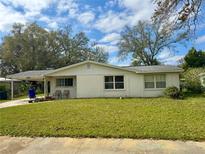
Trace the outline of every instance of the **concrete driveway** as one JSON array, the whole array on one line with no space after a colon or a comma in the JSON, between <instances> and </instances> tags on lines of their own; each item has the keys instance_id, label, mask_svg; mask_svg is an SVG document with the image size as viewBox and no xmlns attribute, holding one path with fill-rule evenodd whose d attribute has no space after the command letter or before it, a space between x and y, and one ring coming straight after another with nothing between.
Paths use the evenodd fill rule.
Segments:
<instances>
[{"instance_id":1,"label":"concrete driveway","mask_svg":"<svg viewBox=\"0 0 205 154\"><path fill-rule=\"evenodd\" d=\"M0 153L3 154L17 154L15 153L22 154L205 154L205 142L197 142L189 141L185 142L179 141L154 140L145 140L123 139L98 139L84 138L80 139L72 138L38 138L16 137L12 137L2 136L0 139Z\"/></svg>"},{"instance_id":2,"label":"concrete driveway","mask_svg":"<svg viewBox=\"0 0 205 154\"><path fill-rule=\"evenodd\" d=\"M4 108L9 107L21 105L29 104L28 101L28 97L27 99L13 100L7 102L1 103L0 104L0 108Z\"/></svg>"},{"instance_id":3,"label":"concrete driveway","mask_svg":"<svg viewBox=\"0 0 205 154\"><path fill-rule=\"evenodd\" d=\"M29 99L30 98L24 98L26 99L12 100L2 103L0 103L0 108L4 108L9 107L22 105L31 104L33 103L28 103ZM39 103L43 103L48 102L50 101L46 101L42 102L37 102ZM41 98L43 97L39 97L37 98Z\"/></svg>"}]
</instances>

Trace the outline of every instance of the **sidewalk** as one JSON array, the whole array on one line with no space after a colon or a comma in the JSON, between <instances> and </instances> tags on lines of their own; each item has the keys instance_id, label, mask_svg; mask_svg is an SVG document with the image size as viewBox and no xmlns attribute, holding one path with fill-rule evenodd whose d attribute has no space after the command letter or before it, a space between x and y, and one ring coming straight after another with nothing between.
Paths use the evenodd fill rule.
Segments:
<instances>
[{"instance_id":1,"label":"sidewalk","mask_svg":"<svg viewBox=\"0 0 205 154\"><path fill-rule=\"evenodd\" d=\"M100 139L84 138L80 139L74 138L52 138L54 137L48 138L38 138L16 137L12 137L2 136L0 139L0 153L3 154L35 154L205 154L205 142L197 142L189 141L185 142L179 141L155 140L145 140L123 139Z\"/></svg>"}]
</instances>

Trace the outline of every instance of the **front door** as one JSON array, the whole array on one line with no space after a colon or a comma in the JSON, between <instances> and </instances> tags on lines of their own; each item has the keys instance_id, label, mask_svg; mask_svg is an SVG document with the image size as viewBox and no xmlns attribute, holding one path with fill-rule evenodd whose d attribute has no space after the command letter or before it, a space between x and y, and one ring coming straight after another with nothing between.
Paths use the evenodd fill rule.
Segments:
<instances>
[{"instance_id":1,"label":"front door","mask_svg":"<svg viewBox=\"0 0 205 154\"><path fill-rule=\"evenodd\" d=\"M51 90L50 85L50 81L47 81L47 91L49 95Z\"/></svg>"}]
</instances>

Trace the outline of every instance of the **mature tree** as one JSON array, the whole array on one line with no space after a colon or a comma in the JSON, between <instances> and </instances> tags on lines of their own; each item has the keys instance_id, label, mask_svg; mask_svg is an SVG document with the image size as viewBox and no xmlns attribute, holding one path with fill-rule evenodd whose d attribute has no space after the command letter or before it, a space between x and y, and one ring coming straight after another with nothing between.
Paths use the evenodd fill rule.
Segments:
<instances>
[{"instance_id":1,"label":"mature tree","mask_svg":"<svg viewBox=\"0 0 205 154\"><path fill-rule=\"evenodd\" d=\"M29 26L25 28L25 26L20 24L15 24L13 27L12 31L12 35L8 36L5 36L3 42L1 46L1 50L0 54L2 59L1 67L3 75L12 73L16 73L21 71L39 69L45 69L49 67L53 67L53 66L56 62L58 65L58 59L59 53L52 50L48 50L49 42L48 43L49 34L48 32L37 25L33 23L34 24L27 25Z\"/></svg>"},{"instance_id":2,"label":"mature tree","mask_svg":"<svg viewBox=\"0 0 205 154\"><path fill-rule=\"evenodd\" d=\"M58 47L58 51L59 49L62 57L61 63L62 61L63 65L72 64L83 61L87 60L91 60L100 62L104 62L106 63L108 58L108 54L104 52L104 49L99 47L95 47L93 44L95 43L90 42L83 32L81 32L73 36L72 37L71 29L68 27L64 28L64 29L57 31L57 35L55 42L58 42L59 46Z\"/></svg>"},{"instance_id":3,"label":"mature tree","mask_svg":"<svg viewBox=\"0 0 205 154\"><path fill-rule=\"evenodd\" d=\"M160 63L157 57L163 50L165 48L173 48L175 43L177 43L185 39L186 37L186 33L173 33L172 28L168 26L164 27L159 23L151 23L143 21L140 21L136 26L132 27L126 27L122 33L121 35L121 39L119 43L119 47L120 51L119 53L119 57L123 58L127 57L127 55L131 54L133 58L133 65L156 65Z\"/></svg>"},{"instance_id":4,"label":"mature tree","mask_svg":"<svg viewBox=\"0 0 205 154\"><path fill-rule=\"evenodd\" d=\"M205 11L205 1L203 0L153 0L157 5L156 9L154 13L153 18L155 20L160 20L160 21L165 23L169 22L173 22L177 28L186 28L189 32L192 25L196 26L197 22L198 21L205 20L202 18L200 19Z\"/></svg>"},{"instance_id":5,"label":"mature tree","mask_svg":"<svg viewBox=\"0 0 205 154\"><path fill-rule=\"evenodd\" d=\"M27 25L18 24L14 24L13 28L11 31L11 35L4 37L3 42L0 46L0 56L1 62L0 67L2 75L5 75L22 71L31 70L38 70L52 68L56 68L72 64L86 60L90 59L101 62L107 62L108 57L104 50L100 48L92 47L91 43L84 33L81 32L77 34L73 35L70 27L66 27L60 30L54 31L47 31L36 24L32 23Z\"/></svg>"},{"instance_id":6,"label":"mature tree","mask_svg":"<svg viewBox=\"0 0 205 154\"><path fill-rule=\"evenodd\" d=\"M184 62L183 66L186 68L192 67L193 68L201 67L205 67L205 51L199 50L198 52L195 48L191 48L187 54L184 58Z\"/></svg>"}]
</instances>

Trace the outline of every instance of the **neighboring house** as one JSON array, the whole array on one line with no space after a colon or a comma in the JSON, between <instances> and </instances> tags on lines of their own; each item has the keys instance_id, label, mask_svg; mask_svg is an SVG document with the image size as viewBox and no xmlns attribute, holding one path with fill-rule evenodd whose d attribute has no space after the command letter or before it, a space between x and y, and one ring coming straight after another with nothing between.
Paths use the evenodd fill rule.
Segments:
<instances>
[{"instance_id":1,"label":"neighboring house","mask_svg":"<svg viewBox=\"0 0 205 154\"><path fill-rule=\"evenodd\" d=\"M162 65L158 66L146 66L126 67L122 67L101 63L90 61L83 62L61 68L55 70L35 71L29 71L7 76L10 78L25 80L36 80L34 81L44 80L45 90L46 95L56 96L56 93L60 93L63 95L66 90L69 94L69 98L82 98L105 97L157 97L163 95L163 92L166 87L175 86L179 88L179 74L184 70L180 68L175 66L166 66Z\"/></svg>"},{"instance_id":2,"label":"neighboring house","mask_svg":"<svg viewBox=\"0 0 205 154\"><path fill-rule=\"evenodd\" d=\"M202 86L205 87L205 73L203 73L199 74L199 75L201 83Z\"/></svg>"}]
</instances>

